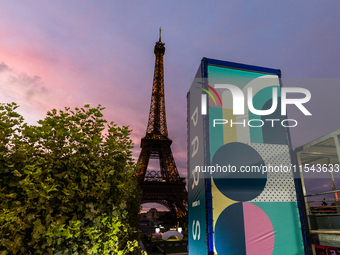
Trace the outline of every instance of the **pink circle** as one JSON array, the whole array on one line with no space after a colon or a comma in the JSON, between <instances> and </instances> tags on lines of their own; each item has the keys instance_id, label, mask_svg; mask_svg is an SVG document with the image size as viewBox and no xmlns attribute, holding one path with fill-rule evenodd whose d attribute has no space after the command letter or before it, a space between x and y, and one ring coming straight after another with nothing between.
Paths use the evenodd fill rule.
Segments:
<instances>
[{"instance_id":1,"label":"pink circle","mask_svg":"<svg viewBox=\"0 0 340 255\"><path fill-rule=\"evenodd\" d=\"M275 239L274 229L270 220L266 213L259 207L251 203L243 202L244 226L245 233L246 253L248 255L271 255L273 251L274 247Z\"/></svg>"}]
</instances>

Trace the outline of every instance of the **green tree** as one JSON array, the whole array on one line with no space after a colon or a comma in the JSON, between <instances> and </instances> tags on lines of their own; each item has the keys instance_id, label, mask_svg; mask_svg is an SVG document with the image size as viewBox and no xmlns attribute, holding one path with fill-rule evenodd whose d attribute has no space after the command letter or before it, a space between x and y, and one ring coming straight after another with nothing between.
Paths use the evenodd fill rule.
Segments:
<instances>
[{"instance_id":1,"label":"green tree","mask_svg":"<svg viewBox=\"0 0 340 255\"><path fill-rule=\"evenodd\" d=\"M0 254L132 254L139 253L137 238L137 222L140 205L140 193L134 171L135 165L131 156L132 142L129 137L131 131L126 126L120 127L103 119L100 104L96 109L86 105L82 108L49 111L44 120L38 121L39 125L31 126L24 123L23 117L16 112L17 104L0 104Z\"/></svg>"}]
</instances>

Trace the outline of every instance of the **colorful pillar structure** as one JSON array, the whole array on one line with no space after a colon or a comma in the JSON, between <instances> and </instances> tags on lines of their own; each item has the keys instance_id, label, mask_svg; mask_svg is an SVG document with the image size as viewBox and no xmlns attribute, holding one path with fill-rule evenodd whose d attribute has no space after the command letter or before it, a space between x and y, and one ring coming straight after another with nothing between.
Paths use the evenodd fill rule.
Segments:
<instances>
[{"instance_id":1,"label":"colorful pillar structure","mask_svg":"<svg viewBox=\"0 0 340 255\"><path fill-rule=\"evenodd\" d=\"M296 125L296 121L289 119L281 110L281 70L247 65L211 59L203 58L187 97L188 101L188 208L189 254L243 254L248 255L253 254L269 255L308 254L303 228L304 224L299 212L300 197L293 170L294 163L289 132L289 127Z\"/></svg>"}]
</instances>

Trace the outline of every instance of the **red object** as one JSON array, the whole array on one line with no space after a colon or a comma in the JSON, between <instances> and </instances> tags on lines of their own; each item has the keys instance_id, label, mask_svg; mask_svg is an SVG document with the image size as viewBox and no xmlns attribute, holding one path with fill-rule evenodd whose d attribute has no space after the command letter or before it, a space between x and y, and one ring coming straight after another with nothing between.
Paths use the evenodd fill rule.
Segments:
<instances>
[{"instance_id":1,"label":"red object","mask_svg":"<svg viewBox=\"0 0 340 255\"><path fill-rule=\"evenodd\" d=\"M340 248L336 247L332 247L317 245L315 245L316 254L319 255L340 255Z\"/></svg>"}]
</instances>

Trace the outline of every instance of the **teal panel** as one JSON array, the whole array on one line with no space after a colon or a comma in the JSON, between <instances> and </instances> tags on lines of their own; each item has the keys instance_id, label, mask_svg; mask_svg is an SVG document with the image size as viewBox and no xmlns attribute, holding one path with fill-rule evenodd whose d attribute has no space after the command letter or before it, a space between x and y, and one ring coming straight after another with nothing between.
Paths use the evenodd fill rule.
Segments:
<instances>
[{"instance_id":1,"label":"teal panel","mask_svg":"<svg viewBox=\"0 0 340 255\"><path fill-rule=\"evenodd\" d=\"M263 136L262 127L253 127L249 126L250 139L251 143L259 143L263 144ZM260 125L261 121L261 116L256 115L252 114L249 110L249 120L254 119L260 120L252 123L250 124L252 125Z\"/></svg>"},{"instance_id":2,"label":"teal panel","mask_svg":"<svg viewBox=\"0 0 340 255\"><path fill-rule=\"evenodd\" d=\"M297 202L249 202L261 208L267 215L271 221L274 230L275 236L275 241L274 250L272 255L300 255L305 254L304 251L299 214L297 206Z\"/></svg>"},{"instance_id":3,"label":"teal panel","mask_svg":"<svg viewBox=\"0 0 340 255\"><path fill-rule=\"evenodd\" d=\"M279 86L268 86L270 87L266 87L257 92L253 97L253 104L254 108L259 110L263 109L264 104L269 100L272 99L272 90L273 88L277 88L278 90L278 97L281 97L280 88ZM253 115L255 114L250 113Z\"/></svg>"},{"instance_id":4,"label":"teal panel","mask_svg":"<svg viewBox=\"0 0 340 255\"><path fill-rule=\"evenodd\" d=\"M262 110L264 105L268 100L272 99L272 88L274 87L278 88L278 97L280 97L281 96L280 91L280 87L278 86L272 86L264 88L256 93L253 97L253 104L254 108L258 110ZM264 144L263 137L262 127L249 127L249 128L251 143L259 143ZM253 125L259 125L261 118L261 116L253 114L249 109L248 115L249 113L249 120L253 119L257 119L260 121L258 122L254 122Z\"/></svg>"},{"instance_id":5,"label":"teal panel","mask_svg":"<svg viewBox=\"0 0 340 255\"><path fill-rule=\"evenodd\" d=\"M265 74L259 73L242 70L235 69L231 69L224 67L220 67L216 66L208 65L208 77L211 78L227 78L225 77L232 78L242 78L247 79L250 81L261 76L267 75ZM246 84L249 82L245 83Z\"/></svg>"},{"instance_id":6,"label":"teal panel","mask_svg":"<svg viewBox=\"0 0 340 255\"><path fill-rule=\"evenodd\" d=\"M208 65L208 71L209 83L213 84L216 83L221 83L232 84L238 87L242 90L250 81L259 77L266 75L266 74L259 73L242 70L232 69L221 67Z\"/></svg>"}]
</instances>

